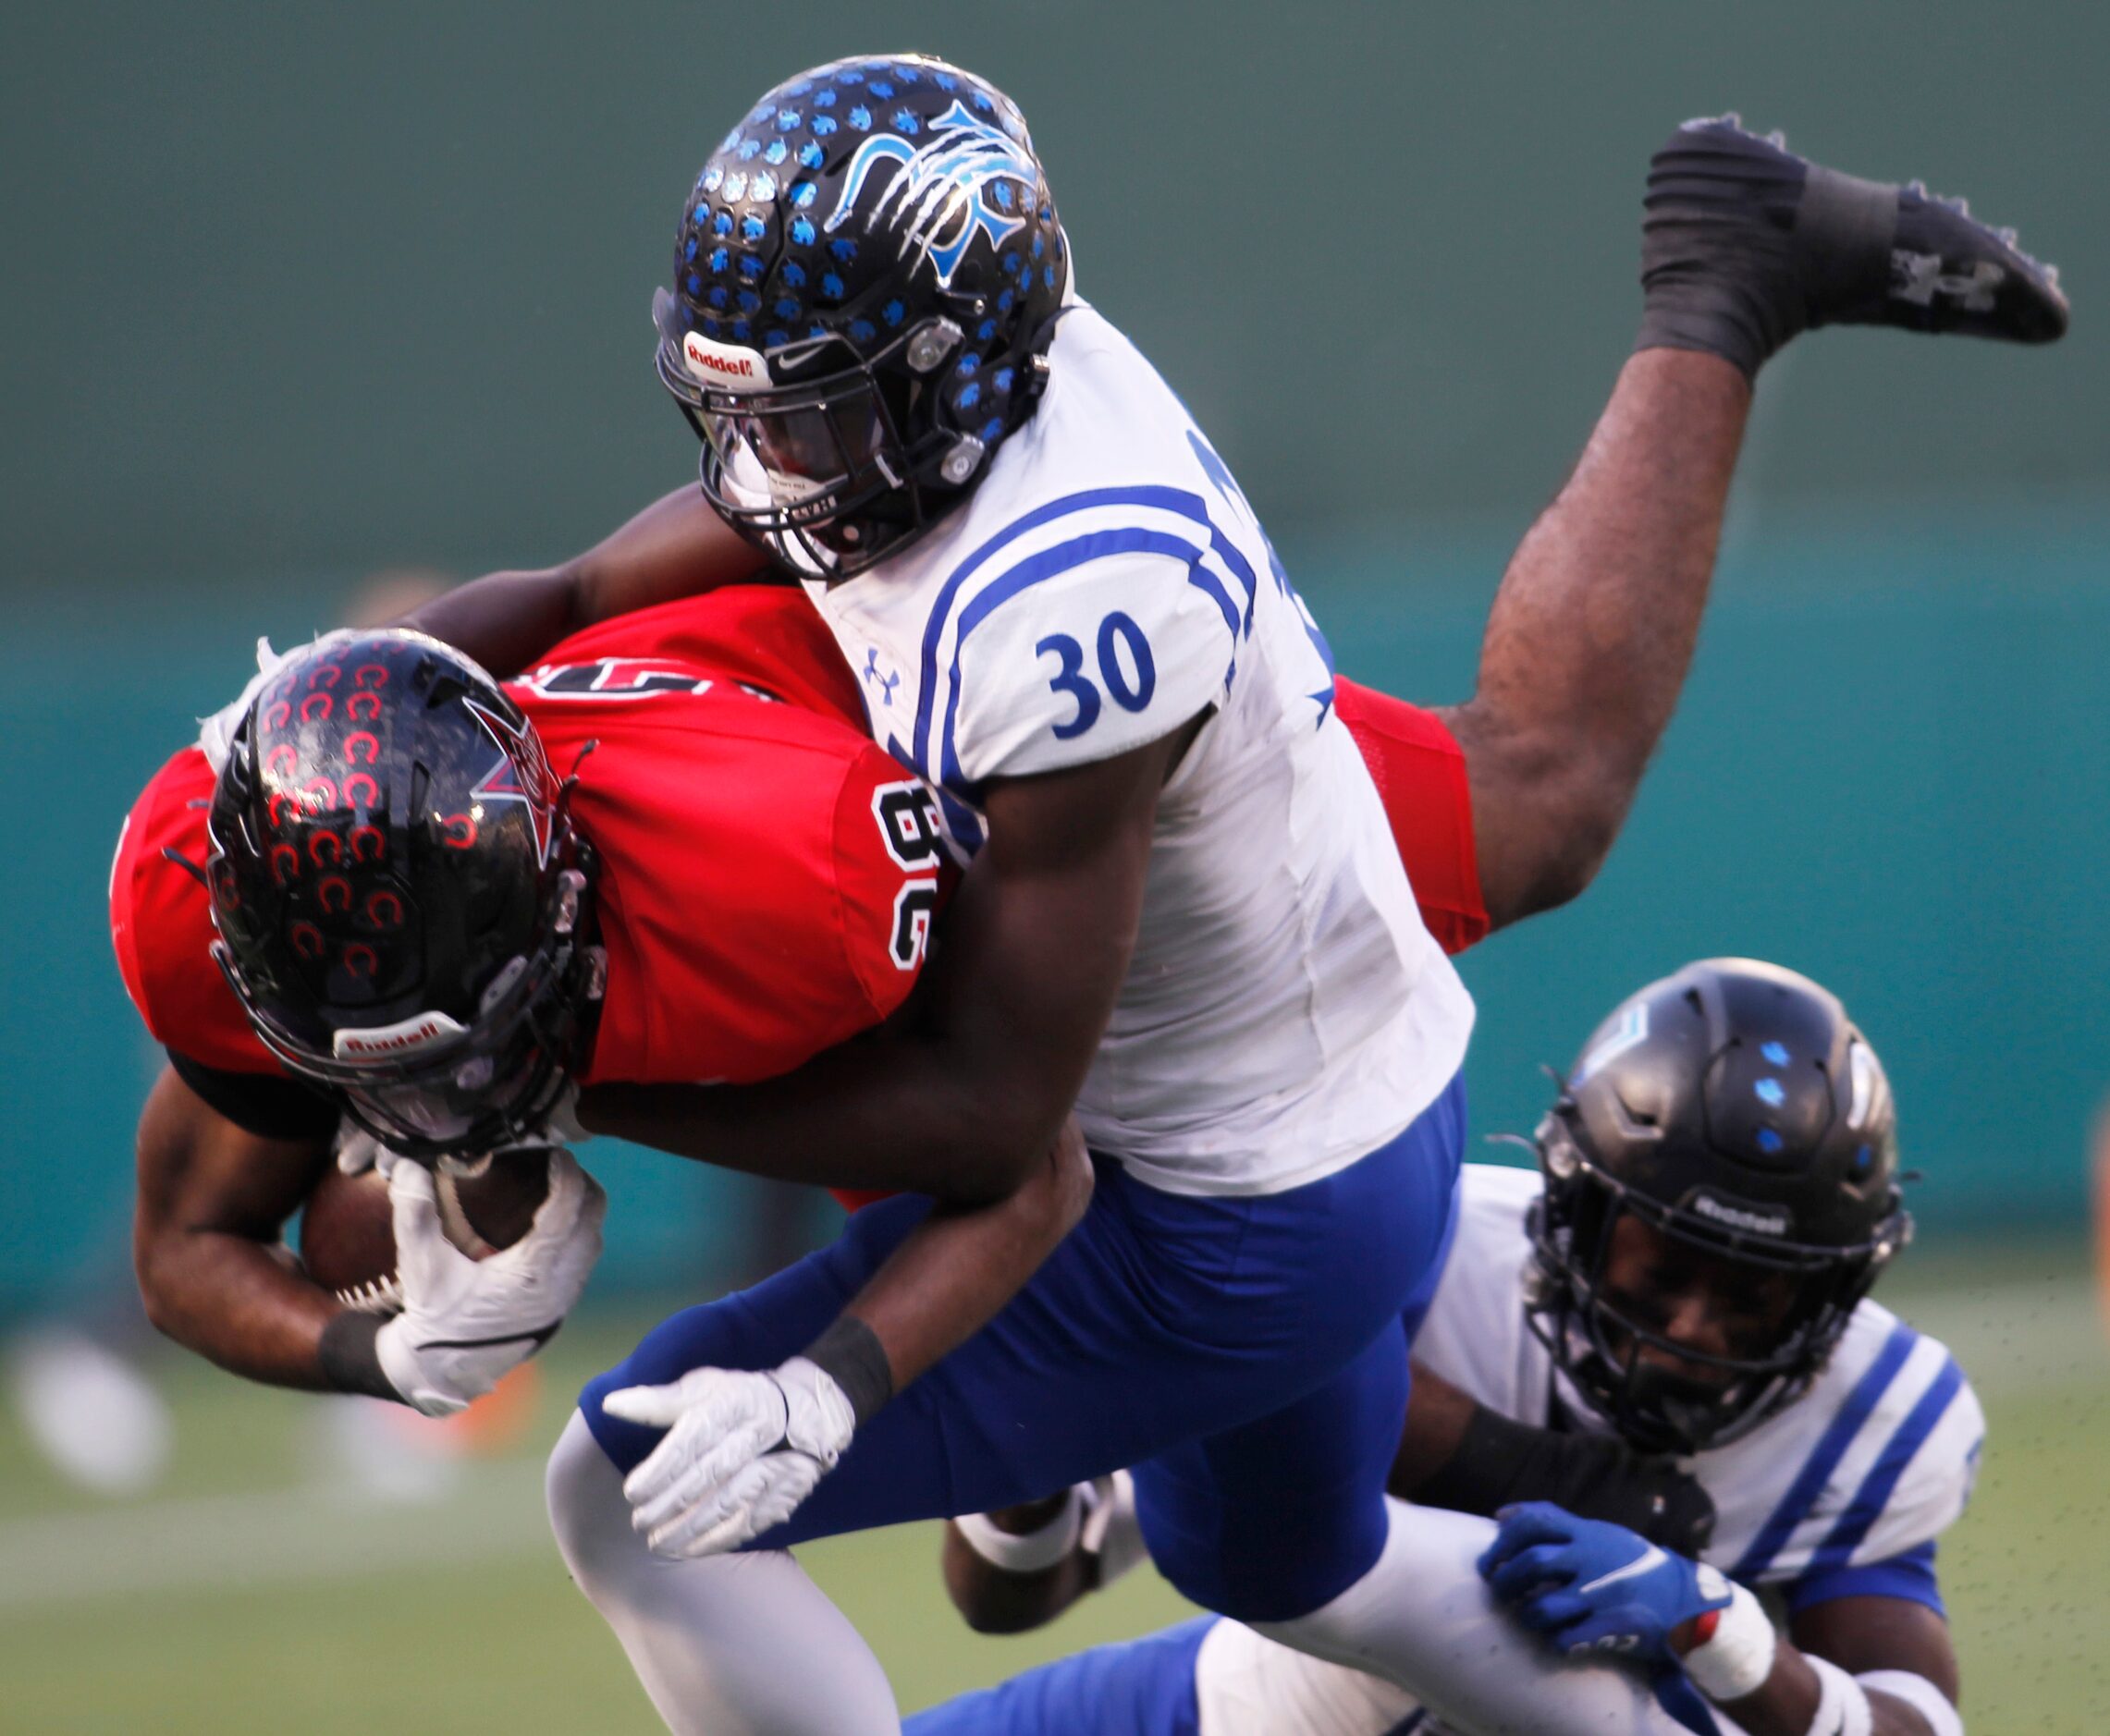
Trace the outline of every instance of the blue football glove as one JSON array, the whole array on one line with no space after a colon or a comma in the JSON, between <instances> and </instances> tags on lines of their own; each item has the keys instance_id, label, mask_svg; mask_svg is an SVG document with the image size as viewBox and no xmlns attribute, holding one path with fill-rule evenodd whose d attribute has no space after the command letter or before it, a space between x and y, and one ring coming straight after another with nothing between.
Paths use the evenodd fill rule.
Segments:
<instances>
[{"instance_id":1,"label":"blue football glove","mask_svg":"<svg viewBox=\"0 0 2110 1736\"><path fill-rule=\"evenodd\" d=\"M1678 1664L1670 1635L1685 1622L1730 1604L1731 1587L1720 1571L1690 1559L1665 1551L1623 1526L1578 1518L1550 1503L1531 1502L1501 1510L1496 1538L1477 1564L1493 1592L1525 1627L1546 1633L1556 1647L1571 1655L1610 1651L1652 1664Z\"/></svg>"}]
</instances>

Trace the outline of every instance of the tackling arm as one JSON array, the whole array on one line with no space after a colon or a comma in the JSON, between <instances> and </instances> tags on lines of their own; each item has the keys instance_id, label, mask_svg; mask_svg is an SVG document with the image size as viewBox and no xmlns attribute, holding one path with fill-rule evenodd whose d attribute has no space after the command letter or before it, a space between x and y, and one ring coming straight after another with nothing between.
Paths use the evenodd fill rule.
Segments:
<instances>
[{"instance_id":1,"label":"tackling arm","mask_svg":"<svg viewBox=\"0 0 2110 1736\"><path fill-rule=\"evenodd\" d=\"M775 1081L748 1086L604 1085L580 1094L581 1123L675 1153L786 1179L932 1193L948 1212L926 1224L807 1352L765 1373L696 1368L670 1385L620 1388L601 1400L606 1414L666 1432L622 1485L635 1527L657 1554L691 1558L738 1547L790 1517L891 1391L981 1326L1030 1276L1069 1227L1032 1203L1037 1168L1057 1199L1084 1209L1061 1179L1084 1159L1081 1139L1058 1139L1119 992L1138 925L1158 791L1195 724L1100 764L988 786L989 842L950 908L946 941L923 979L921 1005Z\"/></svg>"},{"instance_id":2,"label":"tackling arm","mask_svg":"<svg viewBox=\"0 0 2110 1736\"><path fill-rule=\"evenodd\" d=\"M869 1330L885 1355L891 1390L903 1388L998 1313L1082 1217L1093 1190L1093 1171L1074 1122L1066 1124L1056 1141L1013 1192L991 1204L970 1207L939 1204L891 1254L845 1310L845 1316Z\"/></svg>"},{"instance_id":3,"label":"tackling arm","mask_svg":"<svg viewBox=\"0 0 2110 1736\"><path fill-rule=\"evenodd\" d=\"M395 625L417 629L457 647L497 676L515 674L569 634L607 618L679 598L763 577L764 558L722 520L693 483L656 501L595 546L552 569L495 573L467 583L413 611Z\"/></svg>"},{"instance_id":4,"label":"tackling arm","mask_svg":"<svg viewBox=\"0 0 2110 1736\"><path fill-rule=\"evenodd\" d=\"M735 1168L831 1186L925 1192L955 1204L984 1205L1014 1193L1053 1143L1083 1082L1127 967L1139 921L1158 791L1200 719L1126 754L1070 770L991 783L985 798L990 839L949 907L944 935L913 1005L879 1029L838 1046L779 1079L743 1086L602 1085L583 1092L578 1111L584 1127Z\"/></svg>"},{"instance_id":5,"label":"tackling arm","mask_svg":"<svg viewBox=\"0 0 2110 1736\"><path fill-rule=\"evenodd\" d=\"M1559 1434L1502 1419L1417 1360L1405 1422L1387 1493L1419 1505L1489 1516L1505 1503L1528 1498L1554 1499L1579 1512L1629 1525L1664 1547L1690 1552L1703 1547L1716 1517L1706 1490L1667 1460L1649 1458L1607 1436ZM1011 1633L1042 1626L1112 1576L1103 1567L1139 1559L1143 1549L1132 1512L1109 1514L1111 1523L1088 1528L1079 1523L1079 1507L1096 1511L1098 1503L1089 1485L1063 1494L947 1525L941 1560L948 1595L975 1632Z\"/></svg>"},{"instance_id":6,"label":"tackling arm","mask_svg":"<svg viewBox=\"0 0 2110 1736\"><path fill-rule=\"evenodd\" d=\"M343 1308L302 1275L279 1242L282 1226L305 1198L330 1155L326 1140L276 1140L248 1133L211 1107L170 1070L164 1070L143 1110L137 1139L137 1194L133 1240L135 1269L147 1314L158 1330L232 1373L270 1384L312 1389L330 1389L318 1351L325 1326Z\"/></svg>"}]
</instances>

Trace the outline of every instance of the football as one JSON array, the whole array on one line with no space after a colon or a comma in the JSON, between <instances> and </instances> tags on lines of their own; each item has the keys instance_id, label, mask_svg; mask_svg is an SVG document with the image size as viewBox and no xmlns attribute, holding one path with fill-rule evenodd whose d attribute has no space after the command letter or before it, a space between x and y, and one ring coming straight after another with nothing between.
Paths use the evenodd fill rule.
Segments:
<instances>
[{"instance_id":1,"label":"football","mask_svg":"<svg viewBox=\"0 0 2110 1736\"><path fill-rule=\"evenodd\" d=\"M387 1183L374 1168L349 1176L331 1165L303 1204L299 1233L299 1259L310 1278L350 1307L375 1312L392 1312L401 1304ZM527 1232L549 1189L549 1148L537 1146L488 1155L472 1169L443 1167L435 1173L435 1193L441 1228L452 1244L477 1260L514 1244Z\"/></svg>"}]
</instances>

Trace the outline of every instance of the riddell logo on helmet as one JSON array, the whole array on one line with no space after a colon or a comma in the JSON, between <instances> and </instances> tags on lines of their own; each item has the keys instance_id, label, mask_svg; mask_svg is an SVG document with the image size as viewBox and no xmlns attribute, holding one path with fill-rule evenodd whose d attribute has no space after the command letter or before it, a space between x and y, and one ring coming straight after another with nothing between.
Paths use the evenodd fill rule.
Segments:
<instances>
[{"instance_id":1,"label":"riddell logo on helmet","mask_svg":"<svg viewBox=\"0 0 2110 1736\"><path fill-rule=\"evenodd\" d=\"M354 1062L397 1058L449 1044L466 1034L464 1027L448 1016L435 1011L422 1013L387 1026L340 1030L334 1034L332 1047L336 1059Z\"/></svg>"},{"instance_id":2,"label":"riddell logo on helmet","mask_svg":"<svg viewBox=\"0 0 2110 1736\"><path fill-rule=\"evenodd\" d=\"M761 353L746 348L718 342L691 331L683 336L682 355L692 373L705 384L735 390L766 386L772 383L767 361Z\"/></svg>"},{"instance_id":3,"label":"riddell logo on helmet","mask_svg":"<svg viewBox=\"0 0 2110 1736\"><path fill-rule=\"evenodd\" d=\"M1690 1207L1698 1216L1711 1219L1727 1228L1750 1233L1776 1237L1785 1236L1790 1227L1790 1218L1785 1212L1755 1210L1725 1204L1700 1192L1690 1201Z\"/></svg>"}]
</instances>

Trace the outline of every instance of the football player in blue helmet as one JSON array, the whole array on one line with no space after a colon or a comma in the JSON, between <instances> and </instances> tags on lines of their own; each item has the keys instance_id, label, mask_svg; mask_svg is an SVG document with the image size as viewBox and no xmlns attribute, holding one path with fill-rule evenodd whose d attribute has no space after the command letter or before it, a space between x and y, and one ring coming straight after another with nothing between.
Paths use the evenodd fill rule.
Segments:
<instances>
[{"instance_id":1,"label":"football player in blue helmet","mask_svg":"<svg viewBox=\"0 0 2110 1736\"><path fill-rule=\"evenodd\" d=\"M1067 243L1023 116L1010 99L977 77L940 62L909 55L880 63L851 59L815 68L771 90L719 144L696 178L676 241L673 288L655 297L658 375L703 439L702 486L713 507L780 564L807 576L847 577L903 548L975 485L997 446L1031 413L1049 375L1047 354L1070 276Z\"/></svg>"}]
</instances>

